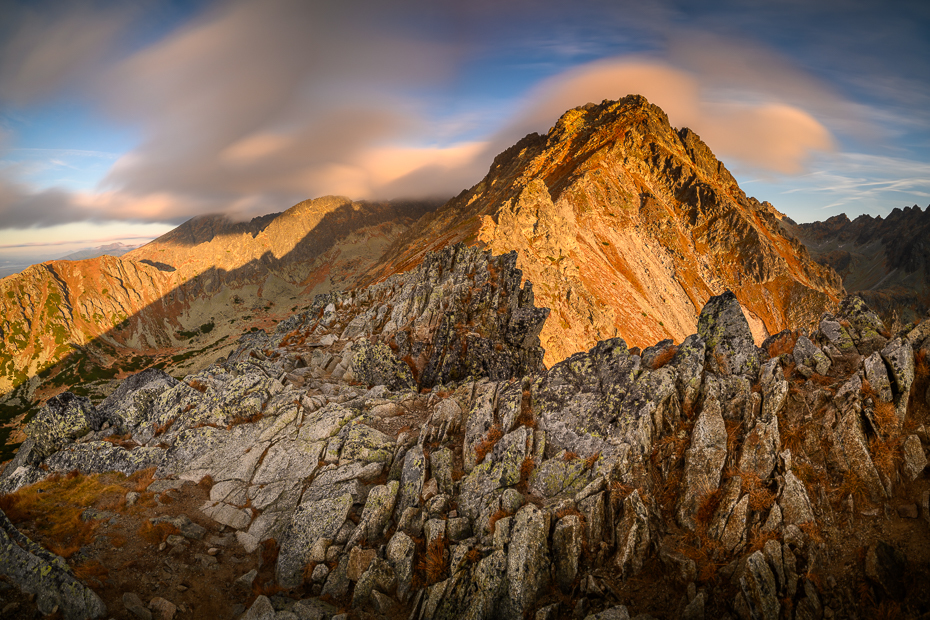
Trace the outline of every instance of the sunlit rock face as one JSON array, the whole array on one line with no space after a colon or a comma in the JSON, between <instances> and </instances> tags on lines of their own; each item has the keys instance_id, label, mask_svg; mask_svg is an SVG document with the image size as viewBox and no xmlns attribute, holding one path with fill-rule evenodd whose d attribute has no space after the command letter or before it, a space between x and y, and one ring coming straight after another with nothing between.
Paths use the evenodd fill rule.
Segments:
<instances>
[{"instance_id":1,"label":"sunlit rock face","mask_svg":"<svg viewBox=\"0 0 930 620\"><path fill-rule=\"evenodd\" d=\"M517 265L534 285L538 304L553 311L541 335L549 366L604 339L620 336L631 346L644 347L669 337L680 343L693 329L699 312L709 298L729 288L740 302L756 342L789 326L810 325L843 295L842 283L833 271L812 261L800 243L785 236L778 225L782 216L770 205L746 196L726 168L692 130L672 128L663 111L637 95L567 111L546 135L531 134L496 157L486 178L416 224L391 250L374 273L377 278L416 265L426 252L457 241L482 244L496 253L518 251Z\"/></svg>"}]
</instances>

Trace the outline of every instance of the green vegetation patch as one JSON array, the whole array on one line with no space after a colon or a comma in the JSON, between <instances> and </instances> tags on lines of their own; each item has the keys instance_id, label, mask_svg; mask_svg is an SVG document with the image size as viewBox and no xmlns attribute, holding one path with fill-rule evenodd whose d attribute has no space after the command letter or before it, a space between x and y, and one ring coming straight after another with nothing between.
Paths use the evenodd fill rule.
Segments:
<instances>
[{"instance_id":1,"label":"green vegetation patch","mask_svg":"<svg viewBox=\"0 0 930 620\"><path fill-rule=\"evenodd\" d=\"M177 339L188 340L200 334L206 334L212 331L215 326L214 321L210 321L191 331L180 331L176 332Z\"/></svg>"}]
</instances>

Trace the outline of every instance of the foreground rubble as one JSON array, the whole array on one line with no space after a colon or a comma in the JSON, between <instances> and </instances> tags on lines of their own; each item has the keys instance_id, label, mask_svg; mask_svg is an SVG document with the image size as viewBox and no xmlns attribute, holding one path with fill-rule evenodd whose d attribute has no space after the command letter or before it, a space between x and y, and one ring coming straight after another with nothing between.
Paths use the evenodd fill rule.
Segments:
<instances>
[{"instance_id":1,"label":"foreground rubble","mask_svg":"<svg viewBox=\"0 0 930 620\"><path fill-rule=\"evenodd\" d=\"M135 375L98 406L67 393L50 400L26 430L30 438L0 476L0 493L13 493L54 473L137 472L154 468L155 484L201 483L210 487L200 512L230 533L245 553L276 546L274 579L283 592L269 598L253 590L242 596L246 618L394 617L433 618L687 617L792 618L871 617L880 611L917 615L930 611L930 594L916 583L927 578L928 484L926 477L930 320L891 335L859 298L848 298L809 335L783 331L756 348L737 299L728 292L707 302L694 334L677 347L667 340L640 352L613 338L545 370L538 336L549 311L534 307L532 284L522 285L513 254L498 257L458 245L429 256L418 269L359 291L318 297L310 309L281 323L272 334L249 333L230 357L180 381L154 369ZM53 595L66 617L104 617L84 596ZM16 535L1 553L19 553L33 544ZM28 577L11 577L22 590L37 587ZM68 572L64 560L45 559Z\"/></svg>"}]
</instances>

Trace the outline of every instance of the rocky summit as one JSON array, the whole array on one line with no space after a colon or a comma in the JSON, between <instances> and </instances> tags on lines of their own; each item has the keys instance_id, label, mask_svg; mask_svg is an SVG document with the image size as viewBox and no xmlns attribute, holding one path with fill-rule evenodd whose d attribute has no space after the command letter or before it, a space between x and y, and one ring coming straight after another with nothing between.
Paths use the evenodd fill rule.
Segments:
<instances>
[{"instance_id":1,"label":"rocky summit","mask_svg":"<svg viewBox=\"0 0 930 620\"><path fill-rule=\"evenodd\" d=\"M519 270L520 256L453 245L423 256L416 268L363 288L317 296L308 309L279 322L273 330L247 332L228 356L180 380L154 368L130 377L100 404L67 392L49 401L25 428L28 439L0 475L0 563L5 591L23 592L3 609L4 617L30 617L34 610L67 618L235 617L257 618L752 618L918 617L930 611L929 482L926 475L930 394L930 321L913 323L893 334L859 297L847 297L810 329L781 331L757 345L740 298L729 291L708 298L678 346L668 338L638 351L620 337L606 338L546 369L540 336L559 313L540 308L538 284ZM75 528L88 534L80 544L48 523L75 497ZM53 509L39 517L50 489L58 489Z\"/></svg>"},{"instance_id":2,"label":"rocky summit","mask_svg":"<svg viewBox=\"0 0 930 620\"><path fill-rule=\"evenodd\" d=\"M710 298L730 289L739 300L757 343L784 329L813 327L822 312L832 310L845 293L836 272L811 260L806 248L780 228L784 216L767 203L746 196L730 173L693 130L673 128L664 112L639 95L590 105L568 110L545 135L530 134L495 158L486 178L436 211L423 216L390 247L371 274L387 275L416 266L426 253L456 242L479 245L500 254L517 251L517 265L534 285L540 306L551 308L552 315L540 337L550 366L602 340L620 336L630 345L642 348L669 337L679 343L693 331L697 316Z\"/></svg>"}]
</instances>

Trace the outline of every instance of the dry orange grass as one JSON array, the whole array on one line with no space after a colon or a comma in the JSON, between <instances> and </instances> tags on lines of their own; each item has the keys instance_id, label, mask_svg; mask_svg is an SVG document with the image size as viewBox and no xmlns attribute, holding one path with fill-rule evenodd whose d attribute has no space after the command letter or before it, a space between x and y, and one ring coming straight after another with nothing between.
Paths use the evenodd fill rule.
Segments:
<instances>
[{"instance_id":1,"label":"dry orange grass","mask_svg":"<svg viewBox=\"0 0 930 620\"><path fill-rule=\"evenodd\" d=\"M886 437L896 437L900 431L898 418L893 403L882 400L873 388L867 379L863 379L861 391L864 397L871 400L873 407L873 416L878 432Z\"/></svg>"},{"instance_id":2,"label":"dry orange grass","mask_svg":"<svg viewBox=\"0 0 930 620\"><path fill-rule=\"evenodd\" d=\"M433 541L429 544L423 557L418 564L418 568L424 575L427 586L441 581L446 575L445 555L445 539L440 538Z\"/></svg>"},{"instance_id":3,"label":"dry orange grass","mask_svg":"<svg viewBox=\"0 0 930 620\"><path fill-rule=\"evenodd\" d=\"M504 518L511 516L511 513L503 509L499 509L490 516L488 523L488 530L493 534L495 530L497 521Z\"/></svg>"},{"instance_id":4,"label":"dry orange grass","mask_svg":"<svg viewBox=\"0 0 930 620\"><path fill-rule=\"evenodd\" d=\"M521 465L520 474L520 479L521 483L527 482L535 467L535 461L533 457L528 455L523 461Z\"/></svg>"},{"instance_id":5,"label":"dry orange grass","mask_svg":"<svg viewBox=\"0 0 930 620\"><path fill-rule=\"evenodd\" d=\"M805 427L799 423L789 424L783 424L779 423L779 429L781 440L782 449L789 449L794 454L798 453L801 451L805 437Z\"/></svg>"},{"instance_id":6,"label":"dry orange grass","mask_svg":"<svg viewBox=\"0 0 930 620\"><path fill-rule=\"evenodd\" d=\"M766 487L764 483L756 473L752 472L741 472L742 490L749 495L749 505L752 510L759 512L766 511L774 504L776 495L773 491Z\"/></svg>"},{"instance_id":7,"label":"dry orange grass","mask_svg":"<svg viewBox=\"0 0 930 620\"><path fill-rule=\"evenodd\" d=\"M840 483L831 487L831 492L834 498L834 502L838 503L842 501L847 497L852 496L855 505L861 507L869 507L873 506L868 489L864 481L855 470L851 469L844 473Z\"/></svg>"},{"instance_id":8,"label":"dry orange grass","mask_svg":"<svg viewBox=\"0 0 930 620\"><path fill-rule=\"evenodd\" d=\"M536 421L532 411L531 398L531 394L529 390L523 390L521 404L521 411L516 421L518 425L522 425L531 428L536 428Z\"/></svg>"},{"instance_id":9,"label":"dry orange grass","mask_svg":"<svg viewBox=\"0 0 930 620\"><path fill-rule=\"evenodd\" d=\"M154 432L155 435L160 435L166 432L174 424L175 420L173 418L162 424L156 425Z\"/></svg>"},{"instance_id":10,"label":"dry orange grass","mask_svg":"<svg viewBox=\"0 0 930 620\"><path fill-rule=\"evenodd\" d=\"M154 524L149 521L146 521L138 528L137 535L148 542L153 545L158 545L166 540L169 535L175 534L179 534L179 529L175 526L169 523L160 523Z\"/></svg>"},{"instance_id":11,"label":"dry orange grass","mask_svg":"<svg viewBox=\"0 0 930 620\"><path fill-rule=\"evenodd\" d=\"M894 479L896 471L896 464L900 457L900 448L897 441L887 440L883 440L878 437L872 437L869 442L869 449L873 462L878 470L889 479Z\"/></svg>"},{"instance_id":12,"label":"dry orange grass","mask_svg":"<svg viewBox=\"0 0 930 620\"><path fill-rule=\"evenodd\" d=\"M117 507L130 486L125 477L120 474L97 474L86 476L74 471L65 476L51 476L46 480L0 497L0 507L15 525L29 523L38 540L53 552L66 558L77 552L80 548L93 542L99 522L92 520L84 522L80 515L87 508Z\"/></svg>"},{"instance_id":13,"label":"dry orange grass","mask_svg":"<svg viewBox=\"0 0 930 620\"><path fill-rule=\"evenodd\" d=\"M799 332L788 332L769 343L767 352L770 358L779 356L785 354L789 354L793 352L796 342L800 335Z\"/></svg>"},{"instance_id":14,"label":"dry orange grass","mask_svg":"<svg viewBox=\"0 0 930 620\"><path fill-rule=\"evenodd\" d=\"M125 449L130 450L141 445L132 440L129 434L105 437L103 441L119 446Z\"/></svg>"},{"instance_id":15,"label":"dry orange grass","mask_svg":"<svg viewBox=\"0 0 930 620\"><path fill-rule=\"evenodd\" d=\"M194 379L189 382L188 385L199 392L204 393L208 388L208 386L198 380Z\"/></svg>"},{"instance_id":16,"label":"dry orange grass","mask_svg":"<svg viewBox=\"0 0 930 620\"><path fill-rule=\"evenodd\" d=\"M476 460L476 464L482 463L487 455L491 452L496 444L501 438L503 435L501 428L498 424L493 424L483 440L475 446Z\"/></svg>"},{"instance_id":17,"label":"dry orange grass","mask_svg":"<svg viewBox=\"0 0 930 620\"><path fill-rule=\"evenodd\" d=\"M600 457L600 452L596 452L585 459L584 467L588 470L593 469L597 462Z\"/></svg>"},{"instance_id":18,"label":"dry orange grass","mask_svg":"<svg viewBox=\"0 0 930 620\"><path fill-rule=\"evenodd\" d=\"M109 572L107 568L95 560L76 565L73 570L75 577L85 582L91 582L96 581L99 585L108 579Z\"/></svg>"},{"instance_id":19,"label":"dry orange grass","mask_svg":"<svg viewBox=\"0 0 930 620\"><path fill-rule=\"evenodd\" d=\"M719 488L706 494L701 499L694 518L699 527L705 528L708 526L720 504L723 494L723 488Z\"/></svg>"},{"instance_id":20,"label":"dry orange grass","mask_svg":"<svg viewBox=\"0 0 930 620\"><path fill-rule=\"evenodd\" d=\"M579 458L578 454L572 451L566 451L563 455L563 459L565 462L569 462L575 460Z\"/></svg>"},{"instance_id":21,"label":"dry orange grass","mask_svg":"<svg viewBox=\"0 0 930 620\"><path fill-rule=\"evenodd\" d=\"M747 553L753 553L764 548L765 544L770 540L778 540L779 538L777 531L762 532L760 528L756 527L750 532L748 544L748 549Z\"/></svg>"}]
</instances>

